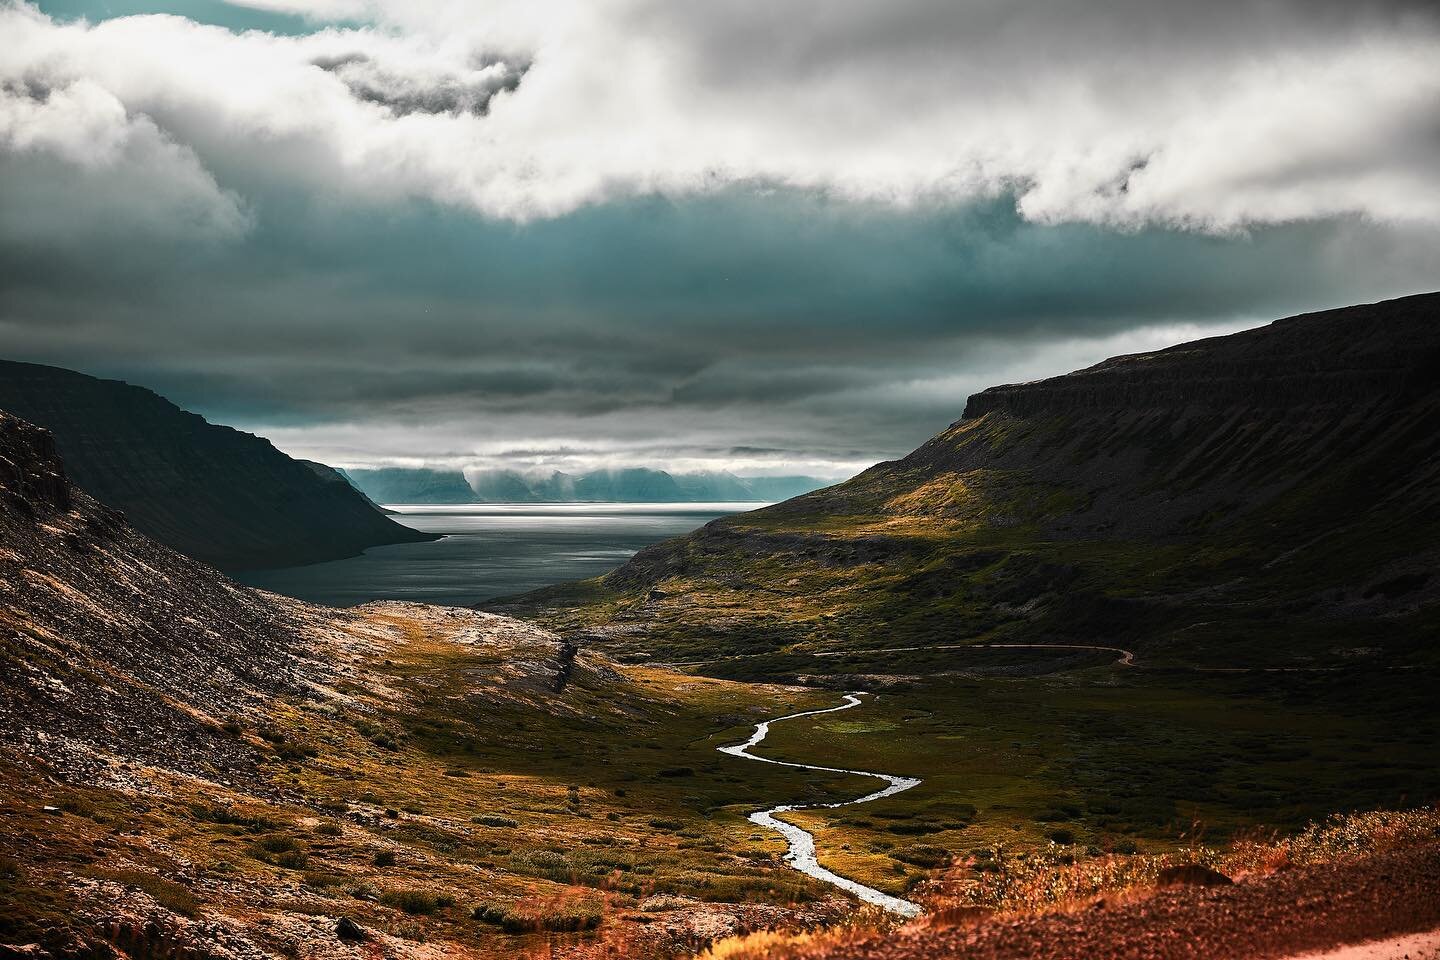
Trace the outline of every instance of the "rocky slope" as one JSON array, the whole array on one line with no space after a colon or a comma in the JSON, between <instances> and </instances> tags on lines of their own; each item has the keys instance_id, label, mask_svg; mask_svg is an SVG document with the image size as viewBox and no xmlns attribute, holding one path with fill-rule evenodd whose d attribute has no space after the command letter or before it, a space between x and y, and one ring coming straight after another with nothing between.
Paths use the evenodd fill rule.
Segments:
<instances>
[{"instance_id":1,"label":"rocky slope","mask_svg":"<svg viewBox=\"0 0 1440 960\"><path fill-rule=\"evenodd\" d=\"M1423 639L1440 606L1440 388L1440 294L1292 317L1255 330L1114 360L1049 381L992 388L972 397L963 419L902 460L879 465L844 483L759 511L718 520L692 536L650 547L605 579L487 606L531 614L629 653L653 648L676 658L745 657L752 676L797 672L805 660L759 656L773 652L989 642L1122 642L1153 661L1193 664L1302 666L1375 658L1427 663L1436 653Z\"/></svg>"},{"instance_id":2,"label":"rocky slope","mask_svg":"<svg viewBox=\"0 0 1440 960\"><path fill-rule=\"evenodd\" d=\"M69 484L50 433L0 413L0 649L5 695L0 701L0 728L11 745L19 744L79 771L93 770L104 753L121 753L147 764L171 758L177 767L197 774L223 768L240 780L254 771L250 752L221 729L226 719L283 692L297 692L305 685L305 663L295 656L297 625L286 611L221 578L213 570L139 535L120 515Z\"/></svg>"},{"instance_id":3,"label":"rocky slope","mask_svg":"<svg viewBox=\"0 0 1440 960\"><path fill-rule=\"evenodd\" d=\"M278 699L322 697L343 671L339 637L351 630L374 631L376 622L389 625L428 622L478 626L477 636L528 643L520 662L496 665L495 691L509 675L520 688L546 693L575 669L575 651L552 634L504 618L405 604L373 604L354 612L317 607L249 589L137 532L121 515L70 483L49 432L0 412L0 687L0 734L5 748L19 748L74 777L91 775L114 756L207 778L222 772L226 783L243 784L254 772L254 746L227 727L232 721L270 711Z\"/></svg>"},{"instance_id":4,"label":"rocky slope","mask_svg":"<svg viewBox=\"0 0 1440 960\"><path fill-rule=\"evenodd\" d=\"M334 611L250 590L148 538L69 481L49 432L0 413L0 837L0 957L73 960L174 957L190 960L273 960L286 957L501 958L541 951L547 956L670 956L728 934L777 924L818 922L838 910L806 890L734 823L712 824L709 807L753 804L776 784L732 784L705 738L744 718L715 722L752 698L762 714L794 708L795 691L745 691L647 670L638 681L542 628L474 611L395 602Z\"/></svg>"},{"instance_id":5,"label":"rocky slope","mask_svg":"<svg viewBox=\"0 0 1440 960\"><path fill-rule=\"evenodd\" d=\"M194 558L229 570L295 565L355 555L371 545L433 539L387 518L332 472L285 456L264 439L209 422L142 388L42 365L0 361L0 409L50 430L73 480L107 506L121 511L143 533Z\"/></svg>"}]
</instances>

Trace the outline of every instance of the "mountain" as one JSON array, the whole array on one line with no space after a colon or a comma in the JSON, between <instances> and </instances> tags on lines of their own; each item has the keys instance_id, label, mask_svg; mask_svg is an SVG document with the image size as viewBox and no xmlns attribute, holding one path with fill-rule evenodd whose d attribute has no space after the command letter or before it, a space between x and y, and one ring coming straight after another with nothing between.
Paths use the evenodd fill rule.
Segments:
<instances>
[{"instance_id":1,"label":"mountain","mask_svg":"<svg viewBox=\"0 0 1440 960\"><path fill-rule=\"evenodd\" d=\"M814 477L797 475L793 476L761 476L741 478L750 492L750 496L742 499L750 499L769 502L779 502L810 492L828 485L828 482Z\"/></svg>"},{"instance_id":2,"label":"mountain","mask_svg":"<svg viewBox=\"0 0 1440 960\"><path fill-rule=\"evenodd\" d=\"M672 476L666 472L637 468L593 471L572 479L575 499L582 501L627 502L673 502L688 499Z\"/></svg>"},{"instance_id":3,"label":"mountain","mask_svg":"<svg viewBox=\"0 0 1440 960\"><path fill-rule=\"evenodd\" d=\"M496 960L560 941L571 955L653 957L676 956L724 933L783 925L810 926L839 914L834 906L788 905L799 882L757 843L722 844L710 808L759 802L786 774L737 781L715 758L716 713L756 709L761 715L797 709L794 692L751 690L727 684L632 682L610 662L537 627L474 611L397 602L334 611L251 590L141 534L118 512L71 484L50 432L0 412L0 834L0 958L179 957L236 960L373 955L408 960L438 956ZM633 905L657 886L671 895L640 912Z\"/></svg>"},{"instance_id":4,"label":"mountain","mask_svg":"<svg viewBox=\"0 0 1440 960\"><path fill-rule=\"evenodd\" d=\"M544 496L532 481L514 471L496 470L475 471L466 476L477 501L484 502L532 502L549 499L573 499L573 496Z\"/></svg>"},{"instance_id":5,"label":"mountain","mask_svg":"<svg viewBox=\"0 0 1440 960\"><path fill-rule=\"evenodd\" d=\"M600 470L574 475L557 471L546 474L530 474L509 470L477 470L465 472L429 469L378 468L346 470L346 475L359 490L378 503L432 504L558 502L657 502L776 501L816 489L825 482L805 476L742 477L726 472L671 473L647 468Z\"/></svg>"},{"instance_id":6,"label":"mountain","mask_svg":"<svg viewBox=\"0 0 1440 960\"><path fill-rule=\"evenodd\" d=\"M1412 664L1432 658L1440 608L1440 300L1433 294L1294 317L1249 331L1115 359L1058 378L988 389L972 397L961 420L902 460L880 464L846 482L761 510L720 519L689 536L650 547L601 580L492 603L487 607L525 613L625 653L722 658L707 670L759 676L842 667L801 653L883 647L943 648L976 643L1072 642L1120 646L1161 663L1311 667L1358 660ZM773 653L796 643L796 657Z\"/></svg>"},{"instance_id":7,"label":"mountain","mask_svg":"<svg viewBox=\"0 0 1440 960\"><path fill-rule=\"evenodd\" d=\"M479 502L479 498L460 471L443 471L420 468L377 468L373 469L350 469L343 471L345 477L368 498L377 503L406 504L457 504Z\"/></svg>"},{"instance_id":8,"label":"mountain","mask_svg":"<svg viewBox=\"0 0 1440 960\"><path fill-rule=\"evenodd\" d=\"M200 564L142 536L117 512L70 484L51 433L0 412L0 541L5 547L0 585L0 615L7 636L0 644L6 695L0 699L0 730L41 730L53 747L52 760L92 767L94 753L118 751L146 763L172 757L176 769L195 774L216 762L241 779L253 772L253 758L220 730L218 719L283 691L296 692L304 687L304 665L294 655L296 626L282 611Z\"/></svg>"},{"instance_id":9,"label":"mountain","mask_svg":"<svg viewBox=\"0 0 1440 960\"><path fill-rule=\"evenodd\" d=\"M743 501L757 498L750 482L727 471L707 472L675 473L671 475L677 486L686 498L695 501Z\"/></svg>"},{"instance_id":10,"label":"mountain","mask_svg":"<svg viewBox=\"0 0 1440 960\"><path fill-rule=\"evenodd\" d=\"M388 519L329 467L287 457L262 438L208 422L143 388L48 366L0 360L0 409L50 430L74 481L106 505L124 512L137 529L187 555L228 570L296 565L352 556L374 545L434 539Z\"/></svg>"}]
</instances>

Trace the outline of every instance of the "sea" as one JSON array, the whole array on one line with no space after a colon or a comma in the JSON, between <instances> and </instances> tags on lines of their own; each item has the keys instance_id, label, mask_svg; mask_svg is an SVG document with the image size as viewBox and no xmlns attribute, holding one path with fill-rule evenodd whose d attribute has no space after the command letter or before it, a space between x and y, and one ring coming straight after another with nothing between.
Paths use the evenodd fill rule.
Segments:
<instances>
[{"instance_id":1,"label":"sea","mask_svg":"<svg viewBox=\"0 0 1440 960\"><path fill-rule=\"evenodd\" d=\"M304 566L248 572L234 576L242 583L301 599L334 606L349 606L375 600L406 600L449 605L467 605L568 581L599 576L619 566L644 546L693 531L713 519L766 505L758 502L712 502L708 503L575 503L423 505L387 504L395 520L416 529L442 535L441 540L374 547L357 557Z\"/></svg>"}]
</instances>

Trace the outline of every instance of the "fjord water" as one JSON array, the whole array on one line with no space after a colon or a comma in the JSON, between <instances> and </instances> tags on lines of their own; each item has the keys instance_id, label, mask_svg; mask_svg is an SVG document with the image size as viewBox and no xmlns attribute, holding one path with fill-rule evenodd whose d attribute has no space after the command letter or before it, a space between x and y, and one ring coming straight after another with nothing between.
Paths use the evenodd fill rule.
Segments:
<instances>
[{"instance_id":1,"label":"fjord water","mask_svg":"<svg viewBox=\"0 0 1440 960\"><path fill-rule=\"evenodd\" d=\"M444 535L438 541L373 547L360 556L306 566L248 572L234 577L245 584L313 602L343 607L384 598L460 606L558 583L600 575L618 566L644 546L691 531L716 518L765 505L757 502L711 502L707 503L602 503L387 505L396 521L419 530Z\"/></svg>"}]
</instances>

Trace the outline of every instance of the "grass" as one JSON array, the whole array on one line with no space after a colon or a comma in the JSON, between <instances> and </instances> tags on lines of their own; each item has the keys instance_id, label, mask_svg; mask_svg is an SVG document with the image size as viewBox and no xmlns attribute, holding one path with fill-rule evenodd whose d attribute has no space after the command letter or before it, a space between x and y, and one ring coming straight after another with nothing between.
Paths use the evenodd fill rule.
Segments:
<instances>
[{"instance_id":1,"label":"grass","mask_svg":"<svg viewBox=\"0 0 1440 960\"><path fill-rule=\"evenodd\" d=\"M397 909L413 916L428 916L455 905L454 898L448 895L424 889L406 888L386 890L379 895L379 903Z\"/></svg>"},{"instance_id":2,"label":"grass","mask_svg":"<svg viewBox=\"0 0 1440 960\"><path fill-rule=\"evenodd\" d=\"M1101 898L1144 896L1165 868L1185 864L1203 865L1232 877L1261 875L1289 867L1343 861L1347 858L1436 841L1440 836L1440 810L1424 808L1332 816L1291 836L1276 838L1243 838L1221 848L1196 844L1162 854L1076 856L1071 850L1055 845L1010 853L1000 847L983 852L991 867L975 880L941 884L925 901L930 914L913 925L964 923L992 913L1010 916L1083 908ZM769 931L720 940L699 956L698 960L796 960L820 955L849 943L884 935L896 925L894 920L873 915L829 928L805 932Z\"/></svg>"},{"instance_id":3,"label":"grass","mask_svg":"<svg viewBox=\"0 0 1440 960\"><path fill-rule=\"evenodd\" d=\"M822 799L845 778L812 778L788 769L740 770L712 749L711 739L740 740L756 719L823 703L826 693L691 678L660 670L631 667L622 678L578 667L564 697L520 681L504 685L515 651L449 642L442 631L399 619L384 624L402 637L358 661L338 696L275 702L264 717L244 716L243 730L264 731L253 740L265 793L144 769L144 792L58 786L48 776L0 757L0 828L20 852L0 875L0 931L8 942L63 942L89 897L73 878L109 872L177 913L216 910L308 917L318 911L412 938L459 944L479 956L510 957L533 937L624 939L631 924L609 922L656 893L718 903L806 904L824 888L780 864L781 841L757 834L743 816L780 792ZM500 924L478 923L454 903L503 903L508 918ZM193 886L193 902L173 885L181 875ZM307 749L282 755L275 744L305 744Z\"/></svg>"},{"instance_id":4,"label":"grass","mask_svg":"<svg viewBox=\"0 0 1440 960\"><path fill-rule=\"evenodd\" d=\"M782 865L783 842L745 820L750 811L780 802L824 803L868 793L874 782L748 762L717 753L715 747L744 740L756 720L839 702L837 693L689 675L638 664L618 677L578 668L564 695L505 676L526 653L454 643L434 624L397 618L382 624L402 638L355 659L335 695L276 702L263 718L250 716L264 791L226 788L146 769L143 792L60 786L32 769L0 761L0 829L25 854L0 871L4 942L39 940L83 912L69 877L135 870L129 885L171 897L170 876L197 877L198 911L252 908L259 890L274 914L345 916L401 937L461 945L482 957L513 956L543 937L564 945L632 950L643 903L808 905L832 891ZM1324 674L1213 675L1113 667L1108 655L984 650L816 657L804 648L771 649L772 635L737 629L723 641L744 654L731 672L806 673L823 660L838 677L912 669L856 710L777 724L762 749L766 756L924 776L922 787L866 806L789 814L815 833L826 866L887 891L920 898L939 881L1018 896L1023 870L1167 856L1267 827L1292 831L1325 812L1423 801L1438 788L1428 754L1438 724L1413 671L1376 672L1364 681ZM1035 564L981 557L965 575L1002 582L1034 572ZM892 645L889 636L863 633L873 647ZM285 757L274 744L307 745ZM175 912L197 908L172 897Z\"/></svg>"},{"instance_id":5,"label":"grass","mask_svg":"<svg viewBox=\"0 0 1440 960\"><path fill-rule=\"evenodd\" d=\"M181 884L140 869L97 869L91 874L98 879L107 880L142 891L162 907L188 917L195 917L200 909L200 901L190 889Z\"/></svg>"},{"instance_id":6,"label":"grass","mask_svg":"<svg viewBox=\"0 0 1440 960\"><path fill-rule=\"evenodd\" d=\"M506 905L490 903L480 905L474 908L472 916L477 921L496 926L511 934L542 932L581 932L595 930L603 922L605 910L603 902L597 899L579 899L571 897L554 897L546 899Z\"/></svg>"},{"instance_id":7,"label":"grass","mask_svg":"<svg viewBox=\"0 0 1440 960\"><path fill-rule=\"evenodd\" d=\"M1382 708L1347 693L1346 680L1322 675L1175 677L1106 667L1078 674L1017 680L952 680L874 696L855 711L789 721L773 726L762 751L769 758L824 759L825 764L925 777L925 782L912 790L860 807L786 815L815 834L824 865L888 892L902 893L916 881L917 858L907 852L920 845L962 854L977 847L1044 848L1051 843L1077 850L1168 849L1200 836L1220 843L1261 826L1289 831L1334 812L1424 802L1440 795L1440 773L1429 761L1431 726L1415 719L1436 716L1424 690L1398 674ZM873 788L873 781L856 779L841 795L856 796ZM882 728L866 733L852 725L861 718ZM1394 723L1397 713L1411 717L1409 728Z\"/></svg>"}]
</instances>

